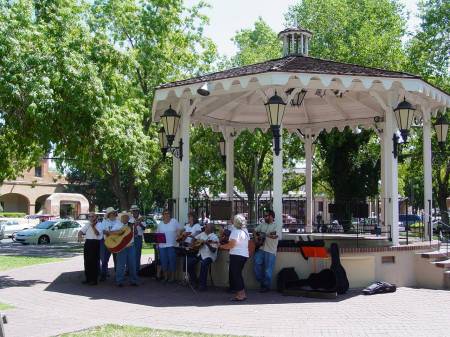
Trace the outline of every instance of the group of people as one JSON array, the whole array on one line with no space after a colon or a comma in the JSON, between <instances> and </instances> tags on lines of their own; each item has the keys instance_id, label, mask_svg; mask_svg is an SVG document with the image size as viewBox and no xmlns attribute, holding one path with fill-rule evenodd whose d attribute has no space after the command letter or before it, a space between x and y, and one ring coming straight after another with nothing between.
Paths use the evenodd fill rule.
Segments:
<instances>
[{"instance_id":1,"label":"group of people","mask_svg":"<svg viewBox=\"0 0 450 337\"><path fill-rule=\"evenodd\" d=\"M128 273L131 285L138 286L138 273L140 269L141 254L142 250L143 236L145 225L138 206L133 205L128 212L124 212L119 215L117 210L111 207L107 208L105 214L105 218L100 222L98 216L92 212L88 214L89 223L83 226L78 234L79 242L85 237L84 252L84 266L86 279L83 283L91 285L97 285L99 281L105 281L108 276L108 266L111 255L113 255L116 283L119 287L123 287L125 282L125 274ZM132 230L132 236L130 242L120 252L112 254L105 244L105 237L121 233L127 225Z\"/></svg>"},{"instance_id":2,"label":"group of people","mask_svg":"<svg viewBox=\"0 0 450 337\"><path fill-rule=\"evenodd\" d=\"M258 248L253 252L251 238L246 226L246 218L241 215L236 215L230 228L229 237L225 240L215 233L215 226L203 213L201 219L197 219L192 212L188 214L189 221L185 226L181 226L177 220L171 217L169 210L163 210L162 219L158 224L156 232L164 234L165 241L157 244L158 266L158 280L169 283L175 282L177 255L177 249L185 250L187 255L186 266L189 277L189 282L200 291L205 291L207 287L207 277L210 266L216 261L219 250L229 250L229 290L234 293L232 301L243 301L247 298L242 271L247 261L254 252L254 274L261 287L260 292L267 292L271 289L273 271L275 264L278 242L282 235L282 226L274 223L275 217L274 212L270 210L265 213L264 220L254 229L254 238L258 238ZM97 284L97 279L103 280L107 277L108 263L111 254L104 244L104 236L113 235L121 231L124 226L130 226L134 234L133 242L115 256L116 283L120 286L124 286L125 278L125 271L128 271L131 285L137 285L140 265L144 226L137 206L132 206L130 210L131 214L122 213L119 220L117 212L112 208L107 208L105 220L100 223L96 221L96 216L92 212L89 216L90 224L82 228L79 235L80 239L85 235L85 262L86 284ZM199 263L200 269L198 276L196 270Z\"/></svg>"}]
</instances>

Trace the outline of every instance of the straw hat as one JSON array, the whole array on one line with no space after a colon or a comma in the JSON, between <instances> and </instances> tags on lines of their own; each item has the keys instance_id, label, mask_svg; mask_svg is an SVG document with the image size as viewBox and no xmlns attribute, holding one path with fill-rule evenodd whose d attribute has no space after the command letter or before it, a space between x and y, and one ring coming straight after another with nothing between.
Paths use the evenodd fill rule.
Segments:
<instances>
[{"instance_id":1,"label":"straw hat","mask_svg":"<svg viewBox=\"0 0 450 337\"><path fill-rule=\"evenodd\" d=\"M107 216L112 213L117 212L117 210L112 207L108 207L105 211L106 215Z\"/></svg>"},{"instance_id":2,"label":"straw hat","mask_svg":"<svg viewBox=\"0 0 450 337\"><path fill-rule=\"evenodd\" d=\"M130 211L136 211L137 209L137 211L141 209L136 205L132 205L130 208Z\"/></svg>"}]
</instances>

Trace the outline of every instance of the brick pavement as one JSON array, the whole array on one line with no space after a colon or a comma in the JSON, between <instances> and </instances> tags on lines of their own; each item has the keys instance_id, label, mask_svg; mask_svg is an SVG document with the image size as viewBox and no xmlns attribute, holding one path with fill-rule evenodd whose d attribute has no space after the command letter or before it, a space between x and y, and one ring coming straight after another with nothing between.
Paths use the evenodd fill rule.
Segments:
<instances>
[{"instance_id":1,"label":"brick pavement","mask_svg":"<svg viewBox=\"0 0 450 337\"><path fill-rule=\"evenodd\" d=\"M218 289L199 295L192 294L191 290L178 285L163 285L152 280L142 279L143 283L140 287L117 288L110 282L94 287L80 285L81 275L82 257L78 256L60 262L21 268L0 273L0 301L17 307L7 312L10 324L6 325L6 337L54 336L65 332L74 331L108 323L126 324L156 328L256 336L393 336L450 336L448 321L450 314L450 291L400 288L396 293L366 297L354 291L333 301L281 296L275 292L263 295L256 292L250 292L248 301L242 304L233 304L228 301L229 295Z\"/></svg>"}]
</instances>

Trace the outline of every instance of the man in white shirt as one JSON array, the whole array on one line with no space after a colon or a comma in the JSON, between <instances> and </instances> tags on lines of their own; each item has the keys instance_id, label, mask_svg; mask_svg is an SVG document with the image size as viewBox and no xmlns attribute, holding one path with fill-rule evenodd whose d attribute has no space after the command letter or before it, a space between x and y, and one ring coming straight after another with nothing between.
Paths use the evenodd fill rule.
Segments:
<instances>
[{"instance_id":1,"label":"man in white shirt","mask_svg":"<svg viewBox=\"0 0 450 337\"><path fill-rule=\"evenodd\" d=\"M260 292L266 292L270 290L272 283L272 275L275 264L278 244L279 239L282 237L282 226L274 223L275 214L271 209L265 212L264 221L255 228L255 236L265 237L264 244L255 252L254 259L254 270L255 276L261 287Z\"/></svg>"},{"instance_id":2,"label":"man in white shirt","mask_svg":"<svg viewBox=\"0 0 450 337\"><path fill-rule=\"evenodd\" d=\"M119 287L123 287L125 279L125 272L128 267L130 282L132 286L138 286L138 280L136 268L135 264L136 260L134 246L134 233L131 240L127 246L119 252L117 253L116 278L116 283ZM106 236L110 235L119 234L123 232L123 228L127 226L134 232L134 224L129 223L130 217L128 213L122 213L119 221L114 224L109 231L105 231L104 233Z\"/></svg>"},{"instance_id":3,"label":"man in white shirt","mask_svg":"<svg viewBox=\"0 0 450 337\"><path fill-rule=\"evenodd\" d=\"M199 243L203 243L200 248L197 256L188 256L188 270L190 282L196 286L198 283L198 290L202 291L206 290L207 286L207 275L210 265L216 260L217 256L217 252L219 244L219 240L218 236L214 232L214 224L208 223L205 226L204 231L195 236L194 246L197 242ZM198 262L200 262L200 273L198 279L195 270Z\"/></svg>"},{"instance_id":4,"label":"man in white shirt","mask_svg":"<svg viewBox=\"0 0 450 337\"><path fill-rule=\"evenodd\" d=\"M100 249L100 241L103 236L99 228L99 224L97 221L97 215L92 212L88 214L89 223L84 225L78 233L78 241L81 242L84 235L85 238L84 249L84 259L85 281L81 282L84 284L97 285L99 273Z\"/></svg>"},{"instance_id":5,"label":"man in white shirt","mask_svg":"<svg viewBox=\"0 0 450 337\"><path fill-rule=\"evenodd\" d=\"M99 230L102 235L102 239L100 243L101 272L100 273L100 281L105 281L108 274L108 265L111 253L107 248L104 243L103 234L106 231L111 231L114 226L121 223L117 220L117 216L118 212L112 207L108 207L105 212L105 217L99 225ZM116 260L115 253L113 257L114 259L114 264L116 267Z\"/></svg>"},{"instance_id":6,"label":"man in white shirt","mask_svg":"<svg viewBox=\"0 0 450 337\"><path fill-rule=\"evenodd\" d=\"M136 205L132 205L130 208L131 215L129 222L134 224L135 228L134 246L135 250L136 263L136 267L137 273L139 273L141 261L142 248L143 242L143 234L145 229L145 225L144 220L140 214L140 208Z\"/></svg>"}]
</instances>

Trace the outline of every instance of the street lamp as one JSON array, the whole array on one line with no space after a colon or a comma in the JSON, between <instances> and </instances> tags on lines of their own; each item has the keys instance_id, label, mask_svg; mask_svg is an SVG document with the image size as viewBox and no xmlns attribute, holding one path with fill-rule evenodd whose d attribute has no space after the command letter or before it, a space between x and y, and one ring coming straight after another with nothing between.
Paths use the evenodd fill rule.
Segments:
<instances>
[{"instance_id":1,"label":"street lamp","mask_svg":"<svg viewBox=\"0 0 450 337\"><path fill-rule=\"evenodd\" d=\"M158 132L158 134L160 146L161 151L163 155L164 158L166 154L168 149L168 144L166 135L163 127L162 126Z\"/></svg>"},{"instance_id":2,"label":"street lamp","mask_svg":"<svg viewBox=\"0 0 450 337\"><path fill-rule=\"evenodd\" d=\"M404 100L398 104L398 106L394 109L394 113L397 123L397 125L400 131L402 139L403 139L403 143L406 143L411 125L414 118L414 113L416 109L408 102L404 99ZM393 149L394 158L397 158L398 152L399 137L396 133L393 136L394 151Z\"/></svg>"},{"instance_id":3,"label":"street lamp","mask_svg":"<svg viewBox=\"0 0 450 337\"><path fill-rule=\"evenodd\" d=\"M286 104L280 96L278 96L275 90L275 94L264 104L266 109L267 114L269 123L272 131L274 142L274 150L276 155L278 156L280 152L280 129L284 114L286 106Z\"/></svg>"},{"instance_id":4,"label":"street lamp","mask_svg":"<svg viewBox=\"0 0 450 337\"><path fill-rule=\"evenodd\" d=\"M221 156L224 163L226 160L226 142L222 134L220 134L219 143L218 141Z\"/></svg>"},{"instance_id":5,"label":"street lamp","mask_svg":"<svg viewBox=\"0 0 450 337\"><path fill-rule=\"evenodd\" d=\"M438 142L439 145L442 151L444 148L446 141L448 133L449 126L449 122L447 120L445 115L441 114L437 120L434 126L436 133L436 135Z\"/></svg>"},{"instance_id":6,"label":"street lamp","mask_svg":"<svg viewBox=\"0 0 450 337\"><path fill-rule=\"evenodd\" d=\"M178 113L169 106L169 110L168 108L161 117L161 120L163 127L159 132L159 137L161 150L165 156L168 150L176 157L182 160L183 154L183 142L180 136L179 145L180 146L176 147L172 146L179 124L181 117ZM164 134L167 141L167 144L164 140Z\"/></svg>"}]
</instances>

